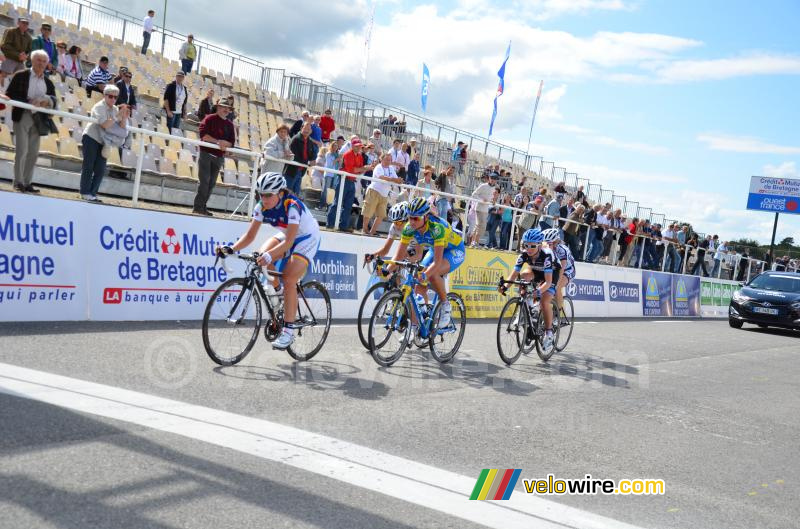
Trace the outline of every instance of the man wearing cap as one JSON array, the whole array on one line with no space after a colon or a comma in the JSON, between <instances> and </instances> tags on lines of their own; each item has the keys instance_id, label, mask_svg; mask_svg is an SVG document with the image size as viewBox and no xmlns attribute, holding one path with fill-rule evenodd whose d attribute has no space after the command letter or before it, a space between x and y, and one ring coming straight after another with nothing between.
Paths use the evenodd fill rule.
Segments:
<instances>
[{"instance_id":1,"label":"man wearing cap","mask_svg":"<svg viewBox=\"0 0 800 529\"><path fill-rule=\"evenodd\" d=\"M331 139L331 134L335 131L336 125L335 121L332 116L332 109L326 109L323 115L320 120L319 125L322 131L322 141L327 144Z\"/></svg>"},{"instance_id":2,"label":"man wearing cap","mask_svg":"<svg viewBox=\"0 0 800 529\"><path fill-rule=\"evenodd\" d=\"M408 145L406 151L408 154L410 159L412 160L416 157L417 153L417 138L413 137L409 140Z\"/></svg>"},{"instance_id":3,"label":"man wearing cap","mask_svg":"<svg viewBox=\"0 0 800 529\"><path fill-rule=\"evenodd\" d=\"M96 91L102 94L106 85L112 80L113 76L108 70L109 59L102 55L95 68L90 73L85 82L85 86L87 97L91 96L92 91Z\"/></svg>"},{"instance_id":4,"label":"man wearing cap","mask_svg":"<svg viewBox=\"0 0 800 529\"><path fill-rule=\"evenodd\" d=\"M136 108L137 104L134 88L131 83L132 81L132 73L126 69L123 72L121 68L120 75L120 79L115 84L119 90L119 93L116 101L116 105L126 104L133 110Z\"/></svg>"},{"instance_id":5,"label":"man wearing cap","mask_svg":"<svg viewBox=\"0 0 800 529\"><path fill-rule=\"evenodd\" d=\"M193 64L197 56L197 51L195 46L193 43L193 35L189 34L187 37L187 41L183 43L179 51L179 57L183 68L181 68L184 73L189 74L192 70Z\"/></svg>"},{"instance_id":6,"label":"man wearing cap","mask_svg":"<svg viewBox=\"0 0 800 529\"><path fill-rule=\"evenodd\" d=\"M58 64L58 54L55 43L50 39L52 29L51 25L47 23L43 23L41 26L41 34L32 40L31 50L34 51L38 49L44 50L48 54L49 62L46 68L45 75L49 75L56 72Z\"/></svg>"},{"instance_id":7,"label":"man wearing cap","mask_svg":"<svg viewBox=\"0 0 800 529\"><path fill-rule=\"evenodd\" d=\"M311 165L316 159L317 151L316 146L311 137L311 124L307 123L302 126L300 133L291 138L289 148L293 156L293 160L298 163L306 165ZM287 188L291 190L297 196L300 192L302 179L305 172L305 168L289 164L284 164L283 174L286 180Z\"/></svg>"},{"instance_id":8,"label":"man wearing cap","mask_svg":"<svg viewBox=\"0 0 800 529\"><path fill-rule=\"evenodd\" d=\"M199 182L196 196L194 200L193 213L209 216L213 216L207 208L207 203L215 185L220 171L223 165L225 151L235 143L235 133L233 123L226 118L231 109L229 102L225 99L219 99L216 104L215 113L207 115L199 125L199 135L201 140L208 143L217 144L218 148L201 146L197 164L198 178Z\"/></svg>"},{"instance_id":9,"label":"man wearing cap","mask_svg":"<svg viewBox=\"0 0 800 529\"><path fill-rule=\"evenodd\" d=\"M342 231L348 230L350 225L350 219L352 207L355 199L356 185L356 177L347 175L344 183L342 196L339 195L339 186L337 186L335 199L328 212L326 225L330 229L334 228L337 210L341 209L340 220L338 228ZM358 175L373 170L377 164L364 166L364 158L362 154L362 141L357 137L353 137L350 142L350 150L344 153L342 160L342 170L351 174Z\"/></svg>"},{"instance_id":10,"label":"man wearing cap","mask_svg":"<svg viewBox=\"0 0 800 529\"><path fill-rule=\"evenodd\" d=\"M184 85L185 73L180 69L176 74L175 80L166 86L163 98L163 107L165 111L167 119L167 126L170 130L175 129L179 129L181 124L181 117L185 114L186 104L189 98L188 91ZM232 106L228 104L229 110Z\"/></svg>"},{"instance_id":11,"label":"man wearing cap","mask_svg":"<svg viewBox=\"0 0 800 529\"><path fill-rule=\"evenodd\" d=\"M10 75L25 68L25 64L32 50L32 38L28 32L29 22L26 17L19 17L17 23L17 27L5 30L0 48L4 56L4 60L0 66L0 86L1 88L7 75Z\"/></svg>"}]
</instances>

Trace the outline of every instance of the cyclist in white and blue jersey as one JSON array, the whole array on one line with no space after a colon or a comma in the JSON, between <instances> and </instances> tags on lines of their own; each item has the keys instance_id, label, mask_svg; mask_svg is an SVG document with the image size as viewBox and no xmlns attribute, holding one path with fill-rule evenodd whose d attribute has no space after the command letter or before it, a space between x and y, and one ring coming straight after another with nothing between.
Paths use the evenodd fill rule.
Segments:
<instances>
[{"instance_id":1,"label":"cyclist in white and blue jersey","mask_svg":"<svg viewBox=\"0 0 800 529\"><path fill-rule=\"evenodd\" d=\"M266 172L257 179L256 190L261 197L252 214L252 219L247 231L231 246L217 247L217 254L222 256L231 254L250 245L263 224L268 224L278 229L278 233L267 240L259 250L258 264L283 273L282 282L277 278L272 278L272 285L278 296L283 295L285 304L284 319L285 323L282 334L272 343L274 349L286 350L294 340L294 324L298 307L297 290L293 287L305 274L310 263L319 249L321 236L319 225L303 202L286 187L286 180L280 173ZM288 284L290 288L283 287Z\"/></svg>"},{"instance_id":2,"label":"cyclist in white and blue jersey","mask_svg":"<svg viewBox=\"0 0 800 529\"><path fill-rule=\"evenodd\" d=\"M563 309L563 289L575 278L576 272L574 256L568 246L563 243L560 238L560 231L555 228L543 231L544 240L551 249L562 268L562 273L559 278L556 288L556 302L560 310Z\"/></svg>"}]
</instances>

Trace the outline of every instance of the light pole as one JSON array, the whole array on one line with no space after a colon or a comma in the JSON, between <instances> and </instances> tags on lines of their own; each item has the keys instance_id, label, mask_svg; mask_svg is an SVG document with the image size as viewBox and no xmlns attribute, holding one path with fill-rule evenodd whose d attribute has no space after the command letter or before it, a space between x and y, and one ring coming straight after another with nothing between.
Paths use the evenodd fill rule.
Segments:
<instances>
[{"instance_id":1,"label":"light pole","mask_svg":"<svg viewBox=\"0 0 800 529\"><path fill-rule=\"evenodd\" d=\"M162 23L162 47L161 52L163 57L165 50L166 28L167 1L168 0L164 0L164 5Z\"/></svg>"}]
</instances>

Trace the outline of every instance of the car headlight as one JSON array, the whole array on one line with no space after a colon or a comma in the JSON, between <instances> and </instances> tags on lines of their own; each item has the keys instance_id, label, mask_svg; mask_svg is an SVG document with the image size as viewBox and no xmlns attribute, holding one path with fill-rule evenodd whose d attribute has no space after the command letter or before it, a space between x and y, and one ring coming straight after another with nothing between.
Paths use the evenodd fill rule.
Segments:
<instances>
[{"instance_id":1,"label":"car headlight","mask_svg":"<svg viewBox=\"0 0 800 529\"><path fill-rule=\"evenodd\" d=\"M733 293L732 298L735 301L741 303L751 300L752 298L749 297L743 294L739 291L738 290Z\"/></svg>"}]
</instances>

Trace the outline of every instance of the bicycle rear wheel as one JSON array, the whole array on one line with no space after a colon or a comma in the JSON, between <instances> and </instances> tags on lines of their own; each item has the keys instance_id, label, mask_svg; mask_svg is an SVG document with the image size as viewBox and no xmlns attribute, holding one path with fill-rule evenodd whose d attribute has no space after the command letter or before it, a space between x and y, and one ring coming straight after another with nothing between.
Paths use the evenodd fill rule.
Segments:
<instances>
[{"instance_id":1,"label":"bicycle rear wheel","mask_svg":"<svg viewBox=\"0 0 800 529\"><path fill-rule=\"evenodd\" d=\"M376 304L378 299L391 284L390 282L378 282L369 287L364 296L359 306L357 326L358 326L358 333L361 343L365 349L369 350L369 344L366 336L369 324L369 319Z\"/></svg>"},{"instance_id":2,"label":"bicycle rear wheel","mask_svg":"<svg viewBox=\"0 0 800 529\"><path fill-rule=\"evenodd\" d=\"M316 281L309 281L298 286L298 313L295 322L295 336L291 346L286 350L294 360L303 361L309 360L318 353L324 344L330 329L331 321L331 305L328 292L322 284Z\"/></svg>"},{"instance_id":3,"label":"bicycle rear wheel","mask_svg":"<svg viewBox=\"0 0 800 529\"><path fill-rule=\"evenodd\" d=\"M557 314L559 315L557 324L559 328L559 332L558 339L556 343L556 351L563 351L569 343L574 327L574 306L571 298L566 295L563 299L563 307ZM557 325L555 321L553 325Z\"/></svg>"},{"instance_id":4,"label":"bicycle rear wheel","mask_svg":"<svg viewBox=\"0 0 800 529\"><path fill-rule=\"evenodd\" d=\"M254 284L246 278L232 278L220 285L212 295L205 309L202 327L203 343L208 356L219 365L228 366L238 363L250 352L257 339L262 316L260 299Z\"/></svg>"},{"instance_id":5,"label":"bicycle rear wheel","mask_svg":"<svg viewBox=\"0 0 800 529\"><path fill-rule=\"evenodd\" d=\"M434 309L432 319L432 330L430 334L429 343L432 354L437 361L441 363L449 362L456 354L461 344L465 332L466 320L466 308L460 296L454 293L448 293L446 301L450 303L451 309L451 320L448 325L440 326L441 313L444 305L441 301L437 303Z\"/></svg>"},{"instance_id":6,"label":"bicycle rear wheel","mask_svg":"<svg viewBox=\"0 0 800 529\"><path fill-rule=\"evenodd\" d=\"M558 308L555 300L551 300L551 307L553 316L553 344L547 349L545 349L543 344L546 328L544 318L544 308L541 307L537 321L537 330L536 349L540 359L546 362L550 359L556 350L556 344L558 341L560 329L558 325Z\"/></svg>"},{"instance_id":7,"label":"bicycle rear wheel","mask_svg":"<svg viewBox=\"0 0 800 529\"><path fill-rule=\"evenodd\" d=\"M403 293L397 290L393 290L384 294L378 302L371 316L368 331L368 342L370 346L370 352L375 362L384 367L391 366L401 357L408 345L410 336L410 322L407 305L403 301Z\"/></svg>"},{"instance_id":8,"label":"bicycle rear wheel","mask_svg":"<svg viewBox=\"0 0 800 529\"><path fill-rule=\"evenodd\" d=\"M529 324L526 310L520 297L516 297L508 300L502 309L498 320L497 331L497 342L498 352L502 360L508 365L512 365L520 356L524 346Z\"/></svg>"}]
</instances>

